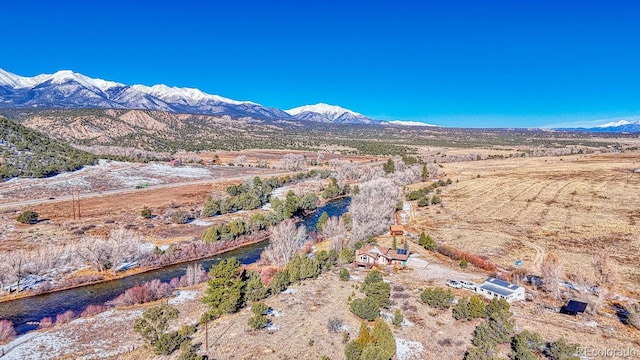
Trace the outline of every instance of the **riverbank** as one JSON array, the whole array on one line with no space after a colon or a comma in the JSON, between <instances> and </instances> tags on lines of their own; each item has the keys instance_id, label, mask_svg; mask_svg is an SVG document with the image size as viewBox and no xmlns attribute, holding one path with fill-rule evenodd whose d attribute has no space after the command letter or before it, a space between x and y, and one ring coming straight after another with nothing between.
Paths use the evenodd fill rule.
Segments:
<instances>
[{"instance_id":1,"label":"riverbank","mask_svg":"<svg viewBox=\"0 0 640 360\"><path fill-rule=\"evenodd\" d=\"M270 235L266 234L260 238L244 242L223 249L214 253L208 254L205 256L188 258L160 265L147 267L136 267L115 275L102 274L110 277L104 279L67 286L62 287L40 292L34 291L30 291L26 293L13 295L4 297L0 297L0 304L13 301L37 296L46 295L69 290L120 280L136 275L138 275L162 269L168 267L209 259L244 247L260 243L268 239Z\"/></svg>"}]
</instances>

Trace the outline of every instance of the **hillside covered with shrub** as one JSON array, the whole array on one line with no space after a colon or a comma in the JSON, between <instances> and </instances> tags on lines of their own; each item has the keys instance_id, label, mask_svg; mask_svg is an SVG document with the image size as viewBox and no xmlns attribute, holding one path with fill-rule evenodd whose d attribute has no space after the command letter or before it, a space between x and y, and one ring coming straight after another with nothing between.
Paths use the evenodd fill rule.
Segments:
<instances>
[{"instance_id":1,"label":"hillside covered with shrub","mask_svg":"<svg viewBox=\"0 0 640 360\"><path fill-rule=\"evenodd\" d=\"M97 157L87 152L76 149L58 140L54 140L39 132L4 118L0 118L0 179L4 180L15 177L47 177L56 175L62 172L77 170L86 165L97 163Z\"/></svg>"}]
</instances>

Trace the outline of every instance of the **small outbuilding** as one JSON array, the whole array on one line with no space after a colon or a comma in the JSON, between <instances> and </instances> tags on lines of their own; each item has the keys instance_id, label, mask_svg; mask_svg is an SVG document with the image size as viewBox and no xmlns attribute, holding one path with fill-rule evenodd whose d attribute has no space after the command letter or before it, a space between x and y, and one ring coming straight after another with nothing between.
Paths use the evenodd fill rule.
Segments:
<instances>
[{"instance_id":1,"label":"small outbuilding","mask_svg":"<svg viewBox=\"0 0 640 360\"><path fill-rule=\"evenodd\" d=\"M564 314L575 316L586 311L588 304L586 303L574 300L570 300L567 304L561 307L560 311L563 315Z\"/></svg>"},{"instance_id":2,"label":"small outbuilding","mask_svg":"<svg viewBox=\"0 0 640 360\"><path fill-rule=\"evenodd\" d=\"M404 229L402 225L391 225L390 228L390 234L393 236L400 236L404 235Z\"/></svg>"}]
</instances>

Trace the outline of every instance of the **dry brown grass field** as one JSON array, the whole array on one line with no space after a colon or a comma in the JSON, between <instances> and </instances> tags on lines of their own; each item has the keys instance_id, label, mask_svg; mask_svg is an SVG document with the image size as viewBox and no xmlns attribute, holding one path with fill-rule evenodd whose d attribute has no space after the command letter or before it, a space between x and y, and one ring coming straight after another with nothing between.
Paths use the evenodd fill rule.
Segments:
<instances>
[{"instance_id":1,"label":"dry brown grass field","mask_svg":"<svg viewBox=\"0 0 640 360\"><path fill-rule=\"evenodd\" d=\"M431 234L439 241L489 258L503 267L512 266L516 260L522 260L524 268L536 273L545 254L551 251L559 256L567 275L581 273L590 275L593 254L608 252L618 262L623 286L619 290L624 293L640 294L640 261L637 256L640 246L640 174L633 170L640 168L640 153L632 153L490 160L452 163L444 164L441 170L445 177L452 179L453 184L442 188L443 205L416 208L416 216L410 227L414 232L425 231ZM415 184L410 189L420 188L421 184Z\"/></svg>"}]
</instances>

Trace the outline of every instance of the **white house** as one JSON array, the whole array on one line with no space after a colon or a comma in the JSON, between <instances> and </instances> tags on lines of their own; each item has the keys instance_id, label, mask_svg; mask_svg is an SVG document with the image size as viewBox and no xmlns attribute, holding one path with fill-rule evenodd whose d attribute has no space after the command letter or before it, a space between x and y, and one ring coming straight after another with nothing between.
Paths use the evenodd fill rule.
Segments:
<instances>
[{"instance_id":1,"label":"white house","mask_svg":"<svg viewBox=\"0 0 640 360\"><path fill-rule=\"evenodd\" d=\"M476 287L476 292L488 299L499 298L504 298L507 302L512 303L510 302L525 300L526 296L524 288L520 286L501 280L492 277L488 277L485 282Z\"/></svg>"}]
</instances>

